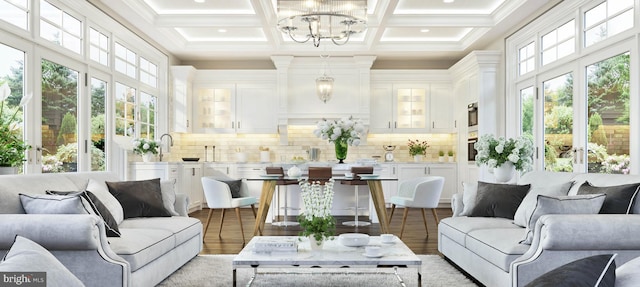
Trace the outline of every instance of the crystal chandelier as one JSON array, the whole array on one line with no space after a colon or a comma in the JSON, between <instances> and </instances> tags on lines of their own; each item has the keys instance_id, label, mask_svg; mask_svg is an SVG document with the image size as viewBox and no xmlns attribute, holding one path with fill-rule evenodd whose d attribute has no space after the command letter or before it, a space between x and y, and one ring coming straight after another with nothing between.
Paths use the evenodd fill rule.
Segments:
<instances>
[{"instance_id":1,"label":"crystal chandelier","mask_svg":"<svg viewBox=\"0 0 640 287\"><path fill-rule=\"evenodd\" d=\"M321 76L316 79L316 83L317 97L325 103L332 98L332 95L334 78L327 75L327 68L328 62L327 64L328 55L320 55L321 59L323 59L323 72L322 76Z\"/></svg>"},{"instance_id":2,"label":"crystal chandelier","mask_svg":"<svg viewBox=\"0 0 640 287\"><path fill-rule=\"evenodd\" d=\"M321 39L330 39L335 45L345 45L349 40L351 35L362 32L366 30L367 0L277 0L278 22L278 29L289 36L294 41L300 43L304 43L312 39L315 47L319 47Z\"/></svg>"}]
</instances>

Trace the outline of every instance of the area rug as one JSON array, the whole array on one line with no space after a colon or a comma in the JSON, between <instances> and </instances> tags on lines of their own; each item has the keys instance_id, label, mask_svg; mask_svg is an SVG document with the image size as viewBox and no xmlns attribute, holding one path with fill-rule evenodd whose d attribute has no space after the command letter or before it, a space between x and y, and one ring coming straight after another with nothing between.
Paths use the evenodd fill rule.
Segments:
<instances>
[{"instance_id":1,"label":"area rug","mask_svg":"<svg viewBox=\"0 0 640 287\"><path fill-rule=\"evenodd\" d=\"M275 268L259 268L260 272L278 271L283 273L259 274L251 286L386 286L401 286L398 279L393 275L393 268L375 269L349 268L348 270L335 268L292 268L272 270ZM158 285L162 287L212 286L232 286L232 261L235 255L199 255L186 264ZM422 286L436 286L477 287L474 283L440 257L436 255L417 255L422 261ZM417 276L414 268L401 268L397 270L407 286L417 286ZM239 268L237 272L237 286L245 286L253 273L253 268Z\"/></svg>"}]
</instances>

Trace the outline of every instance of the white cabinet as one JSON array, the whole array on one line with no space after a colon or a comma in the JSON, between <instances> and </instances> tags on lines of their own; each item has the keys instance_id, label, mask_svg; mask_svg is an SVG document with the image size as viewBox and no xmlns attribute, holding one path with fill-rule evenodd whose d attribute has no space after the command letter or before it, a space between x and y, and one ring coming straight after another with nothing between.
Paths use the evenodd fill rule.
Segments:
<instances>
[{"instance_id":1,"label":"white cabinet","mask_svg":"<svg viewBox=\"0 0 640 287\"><path fill-rule=\"evenodd\" d=\"M143 180L148 179L159 178L169 180L174 180L178 181L180 176L179 171L179 163L148 163L134 162L136 163L131 163L130 167L129 178L132 180Z\"/></svg>"},{"instance_id":2,"label":"white cabinet","mask_svg":"<svg viewBox=\"0 0 640 287\"><path fill-rule=\"evenodd\" d=\"M277 133L277 114L273 112L276 108L276 86L271 84L200 84L195 87L193 106L193 131L201 133Z\"/></svg>"},{"instance_id":3,"label":"white cabinet","mask_svg":"<svg viewBox=\"0 0 640 287\"><path fill-rule=\"evenodd\" d=\"M457 172L455 164L437 164L398 164L398 182L414 178L432 175L433 176L441 176L445 178L444 188L440 199L440 203L450 203L452 195L457 192Z\"/></svg>"},{"instance_id":4,"label":"white cabinet","mask_svg":"<svg viewBox=\"0 0 640 287\"><path fill-rule=\"evenodd\" d=\"M453 101L451 87L446 84L417 84L378 84L372 85L370 103L371 107L370 128L371 133L414 133L418 132L445 133L452 133L454 123L452 113Z\"/></svg>"},{"instance_id":5,"label":"white cabinet","mask_svg":"<svg viewBox=\"0 0 640 287\"><path fill-rule=\"evenodd\" d=\"M204 163L203 168L203 176L213 176L217 174L221 173L225 175L230 176L231 172L231 169L229 164L217 163Z\"/></svg>"},{"instance_id":6,"label":"white cabinet","mask_svg":"<svg viewBox=\"0 0 640 287\"><path fill-rule=\"evenodd\" d=\"M235 178L260 178L260 174L265 174L265 170L266 164L238 164L235 169L231 176ZM262 191L263 181L259 180L248 181L247 179L246 183L249 194L248 195L259 199Z\"/></svg>"},{"instance_id":7,"label":"white cabinet","mask_svg":"<svg viewBox=\"0 0 640 287\"><path fill-rule=\"evenodd\" d=\"M183 192L189 196L190 200L189 208L189 212L202 209L205 202L204 199L203 189L201 181L202 173L202 165L198 163L182 163L180 171L180 179L179 183Z\"/></svg>"}]
</instances>

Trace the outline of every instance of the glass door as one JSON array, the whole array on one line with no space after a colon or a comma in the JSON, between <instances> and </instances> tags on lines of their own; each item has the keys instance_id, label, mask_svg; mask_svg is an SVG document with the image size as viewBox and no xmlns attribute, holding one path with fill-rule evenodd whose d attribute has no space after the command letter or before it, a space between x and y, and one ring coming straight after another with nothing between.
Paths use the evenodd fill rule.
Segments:
<instances>
[{"instance_id":1,"label":"glass door","mask_svg":"<svg viewBox=\"0 0 640 287\"><path fill-rule=\"evenodd\" d=\"M574 116L573 97L574 93L573 80L574 72L569 72L543 80L541 86L543 102L543 127L544 133L542 145L544 148L543 165L545 170L550 171L556 171L573 172L574 165L579 162L573 161L574 133Z\"/></svg>"}]
</instances>

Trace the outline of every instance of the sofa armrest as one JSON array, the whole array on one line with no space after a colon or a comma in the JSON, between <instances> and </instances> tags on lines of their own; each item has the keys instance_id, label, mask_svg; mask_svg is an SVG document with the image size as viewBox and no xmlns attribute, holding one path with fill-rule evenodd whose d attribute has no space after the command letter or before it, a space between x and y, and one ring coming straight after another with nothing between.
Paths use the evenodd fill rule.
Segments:
<instances>
[{"instance_id":1,"label":"sofa armrest","mask_svg":"<svg viewBox=\"0 0 640 287\"><path fill-rule=\"evenodd\" d=\"M174 206L177 213L181 216L188 216L188 208L190 200L187 194L176 192L176 200Z\"/></svg>"},{"instance_id":2,"label":"sofa armrest","mask_svg":"<svg viewBox=\"0 0 640 287\"><path fill-rule=\"evenodd\" d=\"M564 215L555 214L541 216L536 224L533 240L530 249L522 256L512 262L511 267L513 286L523 286L544 273L570 262L593 255L619 253L615 263L619 265L633 258L640 256L640 228L640 215L596 214L578 214Z\"/></svg>"},{"instance_id":3,"label":"sofa armrest","mask_svg":"<svg viewBox=\"0 0 640 287\"><path fill-rule=\"evenodd\" d=\"M459 192L452 195L451 202L451 206L453 213L452 217L454 217L459 216L462 212L464 207L462 197L463 199L463 194Z\"/></svg>"}]
</instances>

